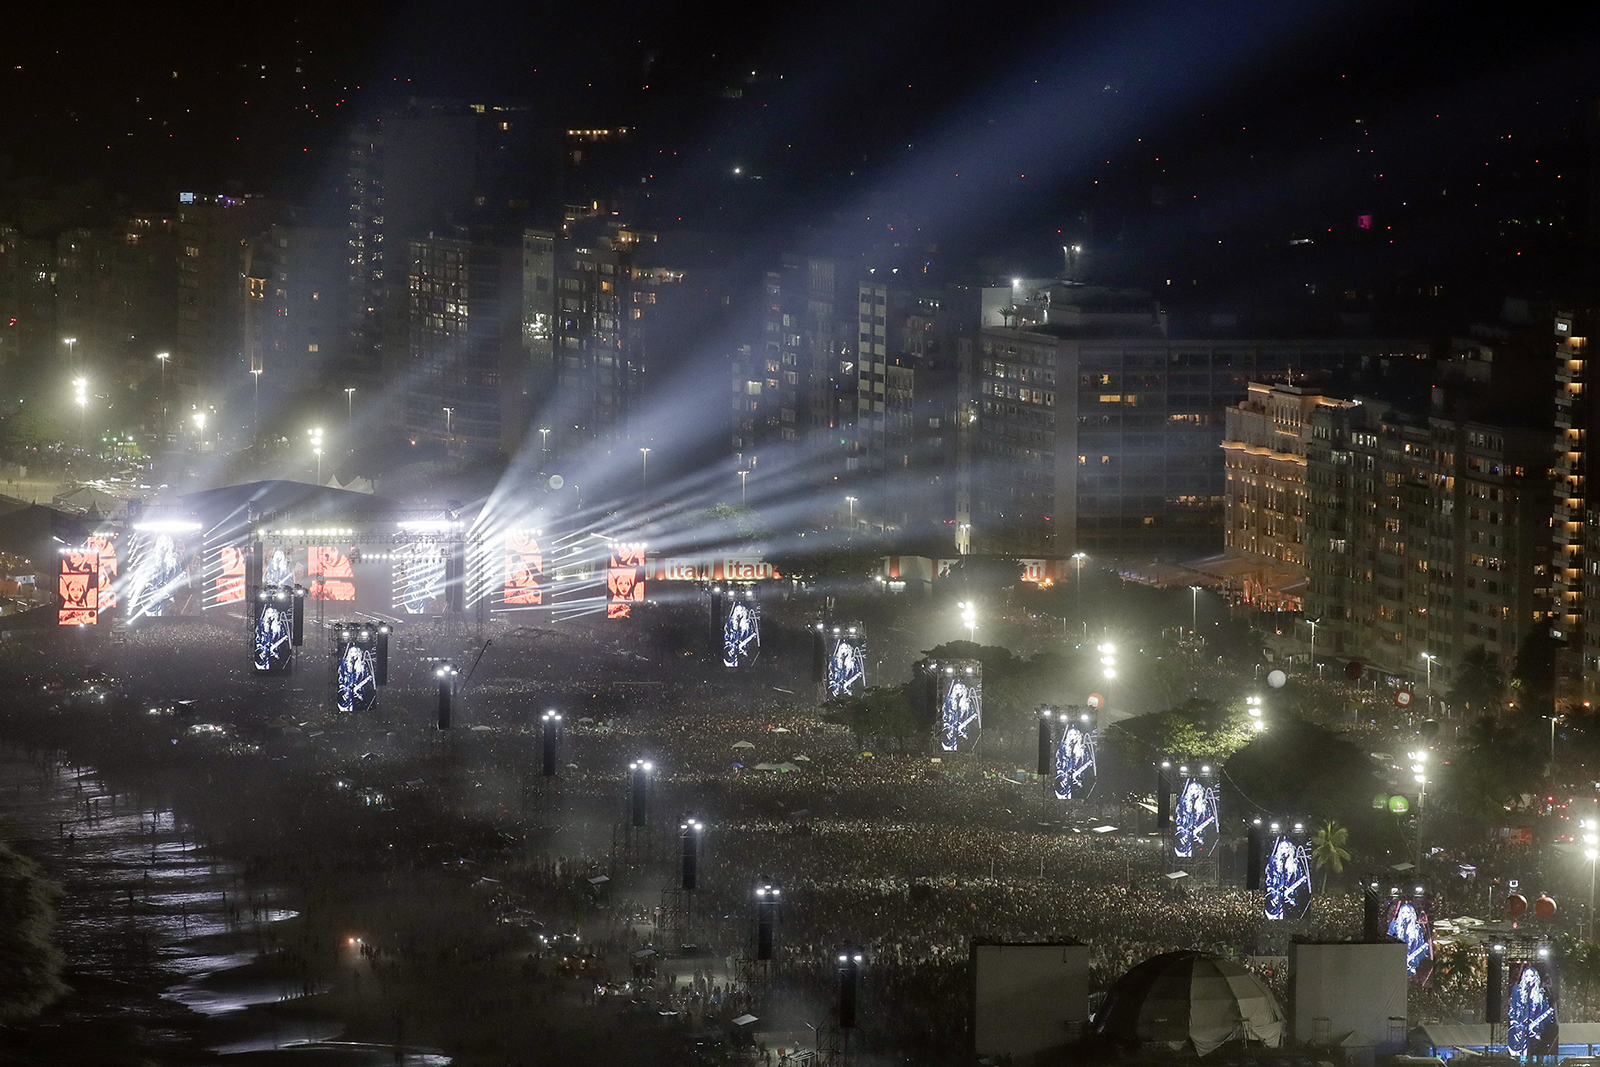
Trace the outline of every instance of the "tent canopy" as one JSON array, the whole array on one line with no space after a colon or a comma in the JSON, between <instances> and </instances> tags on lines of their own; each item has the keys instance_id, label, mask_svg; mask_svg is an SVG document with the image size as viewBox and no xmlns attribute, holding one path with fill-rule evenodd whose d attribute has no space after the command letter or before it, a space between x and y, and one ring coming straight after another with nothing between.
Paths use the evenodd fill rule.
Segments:
<instances>
[{"instance_id":1,"label":"tent canopy","mask_svg":"<svg viewBox=\"0 0 1600 1067\"><path fill-rule=\"evenodd\" d=\"M1093 1022L1094 1031L1128 1045L1163 1045L1177 1053L1191 1048L1196 1055L1205 1056L1228 1042L1253 1042L1276 1048L1281 1043L1285 1025L1284 1015L1269 989L1242 966L1212 954L1187 951L1162 954L1136 965L1113 984Z\"/></svg>"}]
</instances>

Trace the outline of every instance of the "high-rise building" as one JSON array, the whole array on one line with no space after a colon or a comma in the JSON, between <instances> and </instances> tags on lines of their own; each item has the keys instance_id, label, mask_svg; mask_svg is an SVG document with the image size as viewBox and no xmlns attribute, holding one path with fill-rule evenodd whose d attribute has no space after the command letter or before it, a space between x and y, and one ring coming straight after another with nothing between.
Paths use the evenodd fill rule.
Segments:
<instances>
[{"instance_id":1,"label":"high-rise building","mask_svg":"<svg viewBox=\"0 0 1600 1067\"><path fill-rule=\"evenodd\" d=\"M523 343L523 243L492 232L458 227L409 242L407 363L395 380L403 383L404 427L413 438L443 442L454 453L468 455L517 454L524 440L528 425L525 369L529 366Z\"/></svg>"},{"instance_id":2,"label":"high-rise building","mask_svg":"<svg viewBox=\"0 0 1600 1067\"><path fill-rule=\"evenodd\" d=\"M1587 350L1588 337L1594 333L1594 311L1563 311L1554 316L1555 354L1553 495L1551 581L1553 604L1552 626L1566 644L1565 654L1558 657L1558 696L1564 703L1593 702L1600 698L1600 563L1600 501L1589 491L1588 476L1594 465L1592 431L1600 426L1600 412Z\"/></svg>"},{"instance_id":3,"label":"high-rise building","mask_svg":"<svg viewBox=\"0 0 1600 1067\"><path fill-rule=\"evenodd\" d=\"M271 226L277 206L265 197L200 194L181 192L176 216L177 272L176 334L167 383L177 391L172 408L179 413L214 406L231 393L248 386L249 363L244 351L245 272L250 241Z\"/></svg>"},{"instance_id":4,"label":"high-rise building","mask_svg":"<svg viewBox=\"0 0 1600 1067\"><path fill-rule=\"evenodd\" d=\"M1311 417L1321 406L1344 407L1351 403L1326 397L1308 387L1251 382L1246 399L1225 411L1224 439L1225 491L1223 541L1229 559L1254 565L1239 574L1239 590L1246 601L1268 608L1297 610L1306 580L1306 445L1311 433Z\"/></svg>"},{"instance_id":5,"label":"high-rise building","mask_svg":"<svg viewBox=\"0 0 1600 1067\"><path fill-rule=\"evenodd\" d=\"M1003 313L1010 325L985 327L974 342L963 379L969 458L964 461L958 531L970 525L970 551L1060 557L1081 551L1116 557L1207 554L1221 549L1226 489L1222 450L1224 410L1246 398L1249 383L1423 361L1429 346L1414 340L1352 337L1238 338L1230 320L1209 331L1175 330L1148 294L1056 283L1019 296Z\"/></svg>"},{"instance_id":6,"label":"high-rise building","mask_svg":"<svg viewBox=\"0 0 1600 1067\"><path fill-rule=\"evenodd\" d=\"M1427 411L1408 411L1365 397L1348 406L1320 406L1312 414L1307 449L1307 548L1309 579L1304 615L1317 621L1317 649L1356 660L1384 674L1422 685L1430 678L1436 693L1449 686L1465 652L1482 647L1509 676L1519 643L1535 625L1548 625L1550 538L1547 482L1548 428L1482 420L1440 388Z\"/></svg>"}]
</instances>

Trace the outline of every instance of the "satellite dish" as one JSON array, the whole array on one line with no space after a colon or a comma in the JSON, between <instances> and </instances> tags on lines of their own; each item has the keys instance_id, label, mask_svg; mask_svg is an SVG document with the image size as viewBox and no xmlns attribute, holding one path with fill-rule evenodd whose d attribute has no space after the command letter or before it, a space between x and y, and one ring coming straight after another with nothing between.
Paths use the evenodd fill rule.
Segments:
<instances>
[{"instance_id":1,"label":"satellite dish","mask_svg":"<svg viewBox=\"0 0 1600 1067\"><path fill-rule=\"evenodd\" d=\"M558 475L552 475L549 479L548 484L551 490L560 490L565 484L562 476Z\"/></svg>"},{"instance_id":2,"label":"satellite dish","mask_svg":"<svg viewBox=\"0 0 1600 1067\"><path fill-rule=\"evenodd\" d=\"M1282 688L1286 683L1286 675L1282 670L1276 669L1268 674L1267 679L1269 686L1275 689Z\"/></svg>"}]
</instances>

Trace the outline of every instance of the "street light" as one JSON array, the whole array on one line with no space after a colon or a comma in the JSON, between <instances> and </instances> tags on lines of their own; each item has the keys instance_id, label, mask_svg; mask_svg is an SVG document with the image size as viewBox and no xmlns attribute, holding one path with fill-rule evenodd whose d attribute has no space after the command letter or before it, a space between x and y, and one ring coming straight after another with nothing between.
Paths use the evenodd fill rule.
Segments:
<instances>
[{"instance_id":1,"label":"street light","mask_svg":"<svg viewBox=\"0 0 1600 1067\"><path fill-rule=\"evenodd\" d=\"M962 614L962 622L969 630L969 641L975 642L976 610L976 602L964 601L958 604Z\"/></svg>"},{"instance_id":2,"label":"street light","mask_svg":"<svg viewBox=\"0 0 1600 1067\"><path fill-rule=\"evenodd\" d=\"M642 457L641 480L641 488L647 488L648 466L648 456L651 450L650 447L641 446L640 449Z\"/></svg>"},{"instance_id":3,"label":"street light","mask_svg":"<svg viewBox=\"0 0 1600 1067\"><path fill-rule=\"evenodd\" d=\"M846 496L845 498L849 506L849 513L850 531L852 538L855 526L854 519L854 507L858 499L853 496Z\"/></svg>"},{"instance_id":4,"label":"street light","mask_svg":"<svg viewBox=\"0 0 1600 1067\"><path fill-rule=\"evenodd\" d=\"M1581 820L1582 836L1585 847L1584 855L1591 862L1591 877L1589 893L1589 910L1588 914L1589 928L1589 940L1593 941L1595 928L1594 916L1596 883L1596 869L1597 859L1600 859L1600 821L1592 819Z\"/></svg>"},{"instance_id":5,"label":"street light","mask_svg":"<svg viewBox=\"0 0 1600 1067\"><path fill-rule=\"evenodd\" d=\"M741 505L743 506L746 502L746 489L748 470L741 470L738 472L741 479Z\"/></svg>"},{"instance_id":6,"label":"street light","mask_svg":"<svg viewBox=\"0 0 1600 1067\"><path fill-rule=\"evenodd\" d=\"M452 420L454 408L450 406L443 406L442 409L445 415L446 421L446 426L447 438L452 434Z\"/></svg>"},{"instance_id":7,"label":"street light","mask_svg":"<svg viewBox=\"0 0 1600 1067\"><path fill-rule=\"evenodd\" d=\"M263 368L251 368L250 372L253 377L254 430L254 437L259 441L259 381Z\"/></svg>"},{"instance_id":8,"label":"street light","mask_svg":"<svg viewBox=\"0 0 1600 1067\"><path fill-rule=\"evenodd\" d=\"M67 338L63 338L63 342L68 348L68 362L71 366L73 359L73 349L78 340L74 336Z\"/></svg>"},{"instance_id":9,"label":"street light","mask_svg":"<svg viewBox=\"0 0 1600 1067\"><path fill-rule=\"evenodd\" d=\"M1425 810L1428 752L1426 748L1420 748L1407 754L1413 761L1411 768L1414 780L1418 787L1416 864L1420 867L1423 854L1423 822Z\"/></svg>"},{"instance_id":10,"label":"street light","mask_svg":"<svg viewBox=\"0 0 1600 1067\"><path fill-rule=\"evenodd\" d=\"M86 426L87 378L80 377L73 380L73 384L75 388L75 403L80 407L80 436L87 439Z\"/></svg>"},{"instance_id":11,"label":"street light","mask_svg":"<svg viewBox=\"0 0 1600 1067\"><path fill-rule=\"evenodd\" d=\"M1310 627L1310 661L1313 672L1316 672L1315 647L1315 632L1320 619L1308 619L1307 621Z\"/></svg>"},{"instance_id":12,"label":"street light","mask_svg":"<svg viewBox=\"0 0 1600 1067\"><path fill-rule=\"evenodd\" d=\"M1252 695L1246 697L1247 710L1251 720L1251 727L1254 731L1259 732L1265 729L1266 725L1263 719L1263 699L1258 695Z\"/></svg>"},{"instance_id":13,"label":"street light","mask_svg":"<svg viewBox=\"0 0 1600 1067\"><path fill-rule=\"evenodd\" d=\"M1082 606L1082 595L1081 576L1082 564L1087 554L1081 551L1072 554L1071 558L1076 564L1075 592L1076 610L1084 627L1085 637L1087 632L1086 627L1086 621L1083 617Z\"/></svg>"},{"instance_id":14,"label":"street light","mask_svg":"<svg viewBox=\"0 0 1600 1067\"><path fill-rule=\"evenodd\" d=\"M1428 703L1428 708L1431 716L1432 710L1431 668L1433 663L1438 657L1436 655L1426 652L1422 652L1420 657L1424 659L1426 666L1426 684Z\"/></svg>"},{"instance_id":15,"label":"street light","mask_svg":"<svg viewBox=\"0 0 1600 1067\"><path fill-rule=\"evenodd\" d=\"M347 396L347 435L353 426L353 393L356 391L354 387L346 387L344 390Z\"/></svg>"},{"instance_id":16,"label":"street light","mask_svg":"<svg viewBox=\"0 0 1600 1067\"><path fill-rule=\"evenodd\" d=\"M321 457L323 453L323 432L321 428L308 429L308 436L311 442L313 452L316 458L317 483L320 487Z\"/></svg>"},{"instance_id":17,"label":"street light","mask_svg":"<svg viewBox=\"0 0 1600 1067\"><path fill-rule=\"evenodd\" d=\"M540 428L539 432L541 436L541 460L548 453L548 435L550 432L550 428Z\"/></svg>"},{"instance_id":18,"label":"street light","mask_svg":"<svg viewBox=\"0 0 1600 1067\"><path fill-rule=\"evenodd\" d=\"M1191 636L1197 635L1197 598L1200 587L1196 585L1191 585Z\"/></svg>"},{"instance_id":19,"label":"street light","mask_svg":"<svg viewBox=\"0 0 1600 1067\"><path fill-rule=\"evenodd\" d=\"M170 353L166 352L157 353L155 357L160 362L160 400L161 412L160 427L162 442L165 443L166 435L166 417L167 411L165 395L165 374L167 363L170 358Z\"/></svg>"},{"instance_id":20,"label":"street light","mask_svg":"<svg viewBox=\"0 0 1600 1067\"><path fill-rule=\"evenodd\" d=\"M1111 680L1116 678L1116 670L1115 647L1113 643L1103 642L1097 646L1097 650L1100 654L1100 662L1102 666L1102 674L1105 679Z\"/></svg>"}]
</instances>

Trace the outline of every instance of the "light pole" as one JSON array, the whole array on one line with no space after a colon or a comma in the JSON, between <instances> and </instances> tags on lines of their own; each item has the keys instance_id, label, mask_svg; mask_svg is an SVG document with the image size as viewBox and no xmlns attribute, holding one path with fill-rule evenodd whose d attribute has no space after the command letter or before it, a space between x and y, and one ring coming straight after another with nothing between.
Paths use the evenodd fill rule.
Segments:
<instances>
[{"instance_id":1,"label":"light pole","mask_svg":"<svg viewBox=\"0 0 1600 1067\"><path fill-rule=\"evenodd\" d=\"M195 424L198 444L201 451L204 452L204 429L206 421L206 415L204 411L197 410L193 416L193 420Z\"/></svg>"},{"instance_id":2,"label":"light pole","mask_svg":"<svg viewBox=\"0 0 1600 1067\"><path fill-rule=\"evenodd\" d=\"M1266 727L1263 717L1263 699L1258 695L1251 695L1246 698L1247 710L1251 720L1251 729L1257 732L1263 731Z\"/></svg>"},{"instance_id":3,"label":"light pole","mask_svg":"<svg viewBox=\"0 0 1600 1067\"><path fill-rule=\"evenodd\" d=\"M250 372L253 378L253 390L254 424L253 434L255 443L259 443L259 382L262 372L262 368L252 368Z\"/></svg>"},{"instance_id":4,"label":"light pole","mask_svg":"<svg viewBox=\"0 0 1600 1067\"><path fill-rule=\"evenodd\" d=\"M1082 564L1087 554L1081 551L1072 554L1071 558L1076 565L1075 588L1076 609L1084 626L1086 635L1086 621L1083 617L1082 604L1082 587L1081 582Z\"/></svg>"},{"instance_id":5,"label":"light pole","mask_svg":"<svg viewBox=\"0 0 1600 1067\"><path fill-rule=\"evenodd\" d=\"M548 436L550 429L547 427L540 428L539 432L541 436L541 467L543 466L543 462L548 452Z\"/></svg>"},{"instance_id":6,"label":"light pole","mask_svg":"<svg viewBox=\"0 0 1600 1067\"><path fill-rule=\"evenodd\" d=\"M320 488L321 457L323 453L323 432L321 428L315 428L308 431L313 453L316 458L316 481Z\"/></svg>"},{"instance_id":7,"label":"light pole","mask_svg":"<svg viewBox=\"0 0 1600 1067\"><path fill-rule=\"evenodd\" d=\"M1310 629L1310 662L1314 674L1316 670L1315 649L1315 632L1320 619L1307 619Z\"/></svg>"},{"instance_id":8,"label":"light pole","mask_svg":"<svg viewBox=\"0 0 1600 1067\"><path fill-rule=\"evenodd\" d=\"M1555 738L1556 724L1563 716L1556 714L1552 714L1550 718L1550 759L1553 764L1555 748Z\"/></svg>"},{"instance_id":9,"label":"light pole","mask_svg":"<svg viewBox=\"0 0 1600 1067\"><path fill-rule=\"evenodd\" d=\"M976 610L975 602L965 601L958 604L962 614L962 622L969 630L969 641L975 643Z\"/></svg>"},{"instance_id":10,"label":"light pole","mask_svg":"<svg viewBox=\"0 0 1600 1067\"><path fill-rule=\"evenodd\" d=\"M1434 654L1423 652L1420 657L1424 659L1426 666L1426 685L1429 715L1432 715L1432 699L1433 695L1431 687L1431 669L1433 662L1438 658Z\"/></svg>"},{"instance_id":11,"label":"light pole","mask_svg":"<svg viewBox=\"0 0 1600 1067\"><path fill-rule=\"evenodd\" d=\"M165 370L171 354L167 352L160 352L154 357L160 362L160 426L161 440L164 447L166 439L166 421L167 409L165 395Z\"/></svg>"},{"instance_id":12,"label":"light pole","mask_svg":"<svg viewBox=\"0 0 1600 1067\"><path fill-rule=\"evenodd\" d=\"M452 420L454 408L450 406L443 406L441 410L445 413L447 438L451 436L452 432Z\"/></svg>"},{"instance_id":13,"label":"light pole","mask_svg":"<svg viewBox=\"0 0 1600 1067\"><path fill-rule=\"evenodd\" d=\"M640 449L642 457L641 480L641 488L647 488L648 468L648 456L651 450L650 447L641 446Z\"/></svg>"},{"instance_id":14,"label":"light pole","mask_svg":"<svg viewBox=\"0 0 1600 1067\"><path fill-rule=\"evenodd\" d=\"M346 387L344 390L347 396L347 437L353 427L353 393L356 391L354 387Z\"/></svg>"},{"instance_id":15,"label":"light pole","mask_svg":"<svg viewBox=\"0 0 1600 1067\"><path fill-rule=\"evenodd\" d=\"M1420 868L1423 855L1423 840L1428 753L1426 747L1421 747L1409 754L1414 761L1411 765L1414 780L1418 786L1418 812L1416 858L1416 865Z\"/></svg>"},{"instance_id":16,"label":"light pole","mask_svg":"<svg viewBox=\"0 0 1600 1067\"><path fill-rule=\"evenodd\" d=\"M80 409L80 435L87 445L86 418L87 394L87 378L80 377L73 380L75 391L75 402Z\"/></svg>"},{"instance_id":17,"label":"light pole","mask_svg":"<svg viewBox=\"0 0 1600 1067\"><path fill-rule=\"evenodd\" d=\"M67 338L63 338L63 343L68 347L68 359L69 367L73 366L74 345L78 342L74 336Z\"/></svg>"},{"instance_id":18,"label":"light pole","mask_svg":"<svg viewBox=\"0 0 1600 1067\"><path fill-rule=\"evenodd\" d=\"M1591 863L1591 877L1589 891L1588 923L1589 927L1588 940L1594 940L1595 923L1594 916L1596 885L1596 871L1597 859L1600 859L1600 820L1586 819L1581 822L1585 847L1584 855Z\"/></svg>"},{"instance_id":19,"label":"light pole","mask_svg":"<svg viewBox=\"0 0 1600 1067\"><path fill-rule=\"evenodd\" d=\"M745 505L746 501L746 489L748 470L741 470L738 472L741 479L741 506Z\"/></svg>"},{"instance_id":20,"label":"light pole","mask_svg":"<svg viewBox=\"0 0 1600 1067\"><path fill-rule=\"evenodd\" d=\"M854 518L854 508L857 498L853 496L846 496L845 498L849 507L850 536L852 539L855 525Z\"/></svg>"},{"instance_id":21,"label":"light pole","mask_svg":"<svg viewBox=\"0 0 1600 1067\"><path fill-rule=\"evenodd\" d=\"M1191 636L1197 635L1197 598L1200 587L1196 585L1191 585Z\"/></svg>"}]
</instances>

